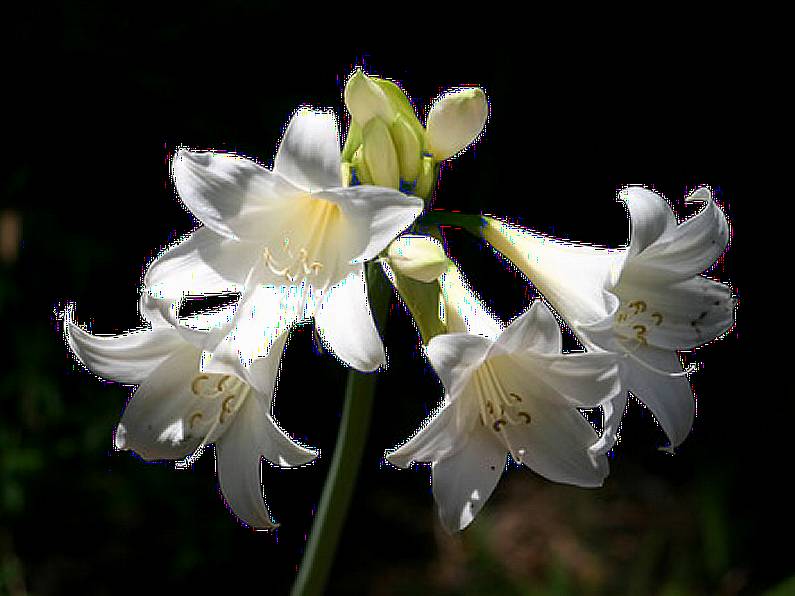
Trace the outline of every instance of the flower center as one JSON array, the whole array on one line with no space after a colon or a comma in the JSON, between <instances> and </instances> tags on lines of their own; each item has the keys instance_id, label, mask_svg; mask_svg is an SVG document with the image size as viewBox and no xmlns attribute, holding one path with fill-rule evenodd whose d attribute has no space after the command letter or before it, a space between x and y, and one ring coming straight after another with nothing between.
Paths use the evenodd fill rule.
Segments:
<instances>
[{"instance_id":1,"label":"flower center","mask_svg":"<svg viewBox=\"0 0 795 596\"><path fill-rule=\"evenodd\" d=\"M328 236L328 231L336 225L340 215L340 207L328 200L306 197L306 207L300 210L295 220L295 225L289 226L290 230L284 236L279 246L275 247L266 246L263 250L262 257L269 270L276 275L284 278L289 284L293 284L299 279L311 276L317 278L325 266L321 259L326 247L324 245Z\"/></svg>"},{"instance_id":2,"label":"flower center","mask_svg":"<svg viewBox=\"0 0 795 596\"><path fill-rule=\"evenodd\" d=\"M662 325L664 319L662 313L650 311L646 302L639 299L632 299L622 304L615 317L615 330L618 335L625 339L637 341L639 345L648 345L648 334L656 327Z\"/></svg>"},{"instance_id":3,"label":"flower center","mask_svg":"<svg viewBox=\"0 0 795 596\"><path fill-rule=\"evenodd\" d=\"M481 424L488 427L496 433L500 433L503 427L507 425L517 425L530 424L532 419L529 413L522 408L526 406L525 398L515 392L507 391L495 371L492 363L486 361L475 371L474 376L478 398Z\"/></svg>"},{"instance_id":4,"label":"flower center","mask_svg":"<svg viewBox=\"0 0 795 596\"><path fill-rule=\"evenodd\" d=\"M242 381L230 375L210 374L200 374L193 379L190 386L191 392L202 400L197 404L198 408L187 417L188 427L191 432L198 432L204 434L206 443L208 437L213 434L219 426L223 426L230 422L233 417L251 391L250 387Z\"/></svg>"}]
</instances>

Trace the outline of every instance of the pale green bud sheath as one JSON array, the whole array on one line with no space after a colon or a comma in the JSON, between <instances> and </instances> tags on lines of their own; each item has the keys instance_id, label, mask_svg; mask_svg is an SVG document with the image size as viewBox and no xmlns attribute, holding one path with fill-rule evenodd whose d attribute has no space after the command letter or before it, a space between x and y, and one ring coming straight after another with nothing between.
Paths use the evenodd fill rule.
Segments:
<instances>
[{"instance_id":1,"label":"pale green bud sheath","mask_svg":"<svg viewBox=\"0 0 795 596\"><path fill-rule=\"evenodd\" d=\"M436 181L436 174L434 160L431 156L423 156L420 163L420 169L417 180L415 191L416 196L422 197L427 203L431 197Z\"/></svg>"},{"instance_id":2,"label":"pale green bud sheath","mask_svg":"<svg viewBox=\"0 0 795 596\"><path fill-rule=\"evenodd\" d=\"M393 103L379 85L367 76L361 69L357 69L351 76L346 84L344 91L344 102L353 119L358 125L364 127L371 119L380 119L391 125L397 113L397 111Z\"/></svg>"},{"instance_id":3,"label":"pale green bud sheath","mask_svg":"<svg viewBox=\"0 0 795 596\"><path fill-rule=\"evenodd\" d=\"M394 271L418 281L428 283L435 281L447 270L448 260L442 244L434 238L426 236L405 235L398 238L391 243L387 250L387 255L390 265Z\"/></svg>"},{"instance_id":4,"label":"pale green bud sheath","mask_svg":"<svg viewBox=\"0 0 795 596\"><path fill-rule=\"evenodd\" d=\"M394 143L386 124L378 118L372 118L365 126L363 130L363 150L364 162L374 185L391 188L399 188L400 179L399 164Z\"/></svg>"},{"instance_id":5,"label":"pale green bud sheath","mask_svg":"<svg viewBox=\"0 0 795 596\"><path fill-rule=\"evenodd\" d=\"M392 137L394 141L398 159L401 179L408 182L412 182L417 178L420 171L422 146L422 139L403 114L398 114L391 128Z\"/></svg>"},{"instance_id":6,"label":"pale green bud sheath","mask_svg":"<svg viewBox=\"0 0 795 596\"><path fill-rule=\"evenodd\" d=\"M355 172L357 180L361 184L372 184L372 178L364 159L364 146L360 145L353 155L351 163L352 167Z\"/></svg>"},{"instance_id":7,"label":"pale green bud sheath","mask_svg":"<svg viewBox=\"0 0 795 596\"><path fill-rule=\"evenodd\" d=\"M483 130L488 116L488 104L484 91L476 86L452 91L444 95L434 103L428 115L426 139L427 148L433 155L436 161L442 161L459 153L479 137Z\"/></svg>"}]
</instances>

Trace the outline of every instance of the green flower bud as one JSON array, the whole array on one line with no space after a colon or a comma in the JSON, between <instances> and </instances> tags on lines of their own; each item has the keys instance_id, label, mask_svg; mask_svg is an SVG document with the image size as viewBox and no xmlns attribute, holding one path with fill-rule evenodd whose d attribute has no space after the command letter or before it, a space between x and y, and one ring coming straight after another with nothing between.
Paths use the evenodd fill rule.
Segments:
<instances>
[{"instance_id":1,"label":"green flower bud","mask_svg":"<svg viewBox=\"0 0 795 596\"><path fill-rule=\"evenodd\" d=\"M360 184L372 184L372 178L370 174L364 158L364 148L361 144L354 153L354 154L351 160L351 164L358 180Z\"/></svg>"},{"instance_id":2,"label":"green flower bud","mask_svg":"<svg viewBox=\"0 0 795 596\"><path fill-rule=\"evenodd\" d=\"M415 180L420 172L422 145L422 140L403 114L398 114L391 128L392 137L396 147L401 179L411 182Z\"/></svg>"},{"instance_id":3,"label":"green flower bud","mask_svg":"<svg viewBox=\"0 0 795 596\"><path fill-rule=\"evenodd\" d=\"M357 69L347 81L344 91L344 102L354 121L360 126L365 126L371 119L380 118L390 125L398 112L394 104L378 84L364 73L361 69Z\"/></svg>"},{"instance_id":4,"label":"green flower bud","mask_svg":"<svg viewBox=\"0 0 795 596\"><path fill-rule=\"evenodd\" d=\"M385 123L380 118L373 118L367 122L363 130L363 152L364 162L374 185L398 189L400 180L398 160L393 140Z\"/></svg>"},{"instance_id":5,"label":"green flower bud","mask_svg":"<svg viewBox=\"0 0 795 596\"><path fill-rule=\"evenodd\" d=\"M463 150L480 135L484 127L488 114L488 105L484 91L477 87L454 90L444 95L434 103L428 115L426 141L428 150L432 153L436 161L440 161L450 158Z\"/></svg>"},{"instance_id":6,"label":"green flower bud","mask_svg":"<svg viewBox=\"0 0 795 596\"><path fill-rule=\"evenodd\" d=\"M398 238L390 244L387 250L387 256L392 269L405 276L418 281L429 283L438 279L448 269L448 260L442 245L438 240L427 236L417 236L407 235Z\"/></svg>"},{"instance_id":7,"label":"green flower bud","mask_svg":"<svg viewBox=\"0 0 795 596\"><path fill-rule=\"evenodd\" d=\"M417 182L414 194L419 197L427 201L431 196L436 181L435 177L434 158L427 156L423 156L421 161L419 174L417 178Z\"/></svg>"}]
</instances>

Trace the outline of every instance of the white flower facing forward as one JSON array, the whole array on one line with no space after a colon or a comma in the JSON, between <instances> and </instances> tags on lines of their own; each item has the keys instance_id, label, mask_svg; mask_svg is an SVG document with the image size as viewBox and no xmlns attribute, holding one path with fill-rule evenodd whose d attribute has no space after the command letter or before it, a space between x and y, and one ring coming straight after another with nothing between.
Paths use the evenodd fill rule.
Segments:
<instances>
[{"instance_id":1,"label":"white flower facing forward","mask_svg":"<svg viewBox=\"0 0 795 596\"><path fill-rule=\"evenodd\" d=\"M409 441L386 456L390 463L406 468L412 461L432 463L432 487L442 523L450 531L459 531L469 524L493 491L506 465L506 454L550 480L588 487L600 486L609 471L606 456L589 452L589 448L598 438L597 432L576 408L591 408L617 394L620 388L614 359L606 354L562 354L561 333L556 320L544 303L536 302L527 312L515 320L493 341L479 335L452 333L434 337L428 345L427 354L446 391L444 404Z\"/></svg>"},{"instance_id":2,"label":"white flower facing forward","mask_svg":"<svg viewBox=\"0 0 795 596\"><path fill-rule=\"evenodd\" d=\"M77 325L68 310L65 317L65 332L69 347L86 368L101 378L138 386L126 407L115 434L115 448L133 450L145 460L179 460L184 464L193 460L207 444L215 443L216 467L221 491L232 512L245 523L258 530L275 528L263 498L261 476L261 457L282 467L300 466L314 460L318 453L294 442L277 425L270 414L281 354L263 360L250 372L258 377L258 386L270 386L267 391L257 391L248 383L233 375L201 373L202 341L210 334L185 331L155 320L152 328L114 336L99 336L90 334ZM286 335L274 349L283 350Z\"/></svg>"},{"instance_id":3,"label":"white flower facing forward","mask_svg":"<svg viewBox=\"0 0 795 596\"><path fill-rule=\"evenodd\" d=\"M593 449L604 453L613 446L620 420L625 408L628 390L649 408L667 435L672 448L680 444L690 431L695 413L695 400L677 352L702 345L724 334L733 324L735 301L728 286L699 275L714 263L726 248L729 240L728 221L705 187L688 196L687 201L704 201L707 205L697 214L679 225L670 206L660 195L640 187L630 187L619 193L630 214L630 242L627 248L613 251L587 246L578 246L540 236L522 228L487 218L483 233L484 238L518 267L560 313L589 349L602 349L618 355L624 391L611 403L604 403L605 431Z\"/></svg>"},{"instance_id":4,"label":"white flower facing forward","mask_svg":"<svg viewBox=\"0 0 795 596\"><path fill-rule=\"evenodd\" d=\"M294 115L286 129L271 171L237 155L180 150L173 160L173 176L180 198L203 225L185 240L164 253L151 266L144 280L149 292L167 305L187 294L205 294L245 289L236 313L237 328L231 331L244 366L269 353L274 342L296 322L313 316L320 336L335 355L352 367L369 372L385 363L384 349L369 310L363 262L374 258L421 213L423 201L391 189L369 186L346 187L341 177L339 138L335 116L331 113L301 109Z\"/></svg>"}]
</instances>

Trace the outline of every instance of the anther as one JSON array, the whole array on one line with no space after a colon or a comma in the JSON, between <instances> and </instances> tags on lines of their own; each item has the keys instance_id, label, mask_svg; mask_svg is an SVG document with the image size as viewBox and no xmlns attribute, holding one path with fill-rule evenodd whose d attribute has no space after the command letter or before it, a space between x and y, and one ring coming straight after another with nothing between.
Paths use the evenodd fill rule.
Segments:
<instances>
[{"instance_id":1,"label":"anther","mask_svg":"<svg viewBox=\"0 0 795 596\"><path fill-rule=\"evenodd\" d=\"M192 381L191 386L191 390L195 395L199 396L200 392L198 388L199 382L209 380L209 376L203 374L198 376Z\"/></svg>"},{"instance_id":2,"label":"anther","mask_svg":"<svg viewBox=\"0 0 795 596\"><path fill-rule=\"evenodd\" d=\"M494 422L493 427L496 432L500 432L501 431L501 427L507 424L507 421L503 419L499 419Z\"/></svg>"},{"instance_id":3,"label":"anther","mask_svg":"<svg viewBox=\"0 0 795 596\"><path fill-rule=\"evenodd\" d=\"M193 428L197 420L203 418L203 414L200 412L194 412L189 419L189 428Z\"/></svg>"}]
</instances>

